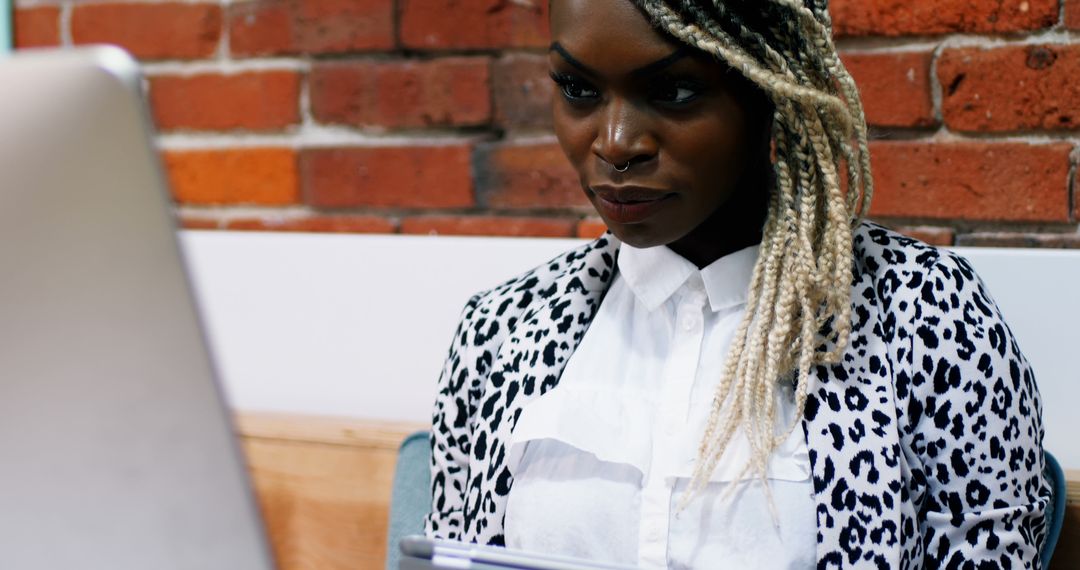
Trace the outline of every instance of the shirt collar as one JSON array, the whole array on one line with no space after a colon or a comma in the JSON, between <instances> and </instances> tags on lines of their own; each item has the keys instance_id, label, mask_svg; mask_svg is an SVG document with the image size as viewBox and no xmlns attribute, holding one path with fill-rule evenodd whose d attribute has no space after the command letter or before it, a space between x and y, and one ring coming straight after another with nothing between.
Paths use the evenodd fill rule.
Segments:
<instances>
[{"instance_id":1,"label":"shirt collar","mask_svg":"<svg viewBox=\"0 0 1080 570\"><path fill-rule=\"evenodd\" d=\"M753 245L724 256L700 271L709 299L712 310L718 311L745 304L747 300L749 287L753 276L753 270L759 255L759 245Z\"/></svg>"},{"instance_id":2,"label":"shirt collar","mask_svg":"<svg viewBox=\"0 0 1080 570\"><path fill-rule=\"evenodd\" d=\"M724 256L699 271L693 264L670 249L662 246L642 249L636 248L624 243L621 248L617 263L620 274L624 277L630 289L649 311L655 310L679 290L692 275L699 275L703 283L712 311L718 311L745 304L754 266L759 255L759 245L754 245Z\"/></svg>"}]
</instances>

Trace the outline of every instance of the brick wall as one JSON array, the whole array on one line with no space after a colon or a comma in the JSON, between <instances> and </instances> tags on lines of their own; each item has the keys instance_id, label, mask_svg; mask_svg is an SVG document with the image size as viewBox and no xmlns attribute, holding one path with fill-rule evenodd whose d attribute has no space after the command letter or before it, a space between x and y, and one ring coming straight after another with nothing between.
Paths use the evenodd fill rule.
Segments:
<instances>
[{"instance_id":1,"label":"brick wall","mask_svg":"<svg viewBox=\"0 0 1080 570\"><path fill-rule=\"evenodd\" d=\"M15 36L18 47L106 42L124 46L144 61L150 100L180 216L188 227L317 231L553 236L593 235L601 230L554 141L547 107L552 87L546 76L546 0L501 0L275 0L101 3L84 1L16 0ZM939 244L1080 247L1077 164L1080 160L1080 0L832 0L841 51L862 89L874 138L872 149L877 185L873 216L885 223Z\"/></svg>"}]
</instances>

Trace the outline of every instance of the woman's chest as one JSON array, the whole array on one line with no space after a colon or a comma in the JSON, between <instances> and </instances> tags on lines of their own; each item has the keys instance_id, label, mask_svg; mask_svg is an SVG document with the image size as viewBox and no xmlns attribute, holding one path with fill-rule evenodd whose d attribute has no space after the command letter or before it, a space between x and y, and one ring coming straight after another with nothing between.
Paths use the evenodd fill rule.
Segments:
<instances>
[{"instance_id":1,"label":"woman's chest","mask_svg":"<svg viewBox=\"0 0 1080 570\"><path fill-rule=\"evenodd\" d=\"M858 311L850 342L837 366L814 368L803 418L820 539L831 545L870 532L889 533L911 515L911 505L899 500L896 490L906 485L904 459L898 456L899 446L897 402L892 379L899 360L881 334L875 308L869 305ZM489 357L492 372L477 395L468 426L472 441L465 514L468 539L502 544L508 497L517 483L509 466L521 456L509 452L516 424L526 416L524 411L572 376L566 374L596 330L598 313L584 309L578 312L560 310L556 318L539 317L523 322ZM678 409L684 397L654 396L640 399L647 411L657 417L679 417L662 411L664 399L673 403L667 409ZM620 421L619 439L640 441L639 433L661 424ZM696 390L691 382L689 392L691 401L708 403L708 389ZM598 406L579 406L581 417L603 415ZM619 362L625 371L637 368L614 354L605 355L608 362ZM657 371L667 369L666 360L654 358ZM598 436L606 432L584 430L579 432ZM694 442L681 456L692 456ZM677 317L670 322L673 331L680 322ZM866 528L866 521L874 521L873 528ZM625 413L637 413L639 406Z\"/></svg>"},{"instance_id":2,"label":"woman's chest","mask_svg":"<svg viewBox=\"0 0 1080 570\"><path fill-rule=\"evenodd\" d=\"M703 434L731 344L744 312L741 303L714 311L699 283L692 282L650 311L616 281L584 340L567 363L557 387L525 406L509 440L509 466L515 482L508 498L505 527L508 546L651 567L720 567L802 568L814 563L816 535L815 509L806 442L801 425L796 426L769 462L765 484L747 469L752 457L750 442L739 430L706 486L684 505ZM777 387L774 432L782 434L797 422L790 385Z\"/></svg>"}]
</instances>

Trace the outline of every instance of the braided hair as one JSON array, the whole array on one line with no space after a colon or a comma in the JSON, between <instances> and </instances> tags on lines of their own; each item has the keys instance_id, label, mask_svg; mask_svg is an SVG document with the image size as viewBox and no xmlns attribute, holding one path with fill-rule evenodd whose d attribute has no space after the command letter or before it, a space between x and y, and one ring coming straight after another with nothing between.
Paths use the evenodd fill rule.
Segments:
<instances>
[{"instance_id":1,"label":"braided hair","mask_svg":"<svg viewBox=\"0 0 1080 570\"><path fill-rule=\"evenodd\" d=\"M837 362L846 347L851 331L852 232L868 209L872 190L865 118L855 83L840 61L832 37L832 24L825 0L633 0L661 32L719 59L763 91L773 104L771 189L758 261L753 270L746 312L732 343L701 443L687 500L703 488L740 426L751 444L752 456L745 469L764 479L770 454L799 426L798 420L776 434L776 390L782 381L794 383L796 418L801 417L808 396L810 371L816 365Z\"/></svg>"}]
</instances>

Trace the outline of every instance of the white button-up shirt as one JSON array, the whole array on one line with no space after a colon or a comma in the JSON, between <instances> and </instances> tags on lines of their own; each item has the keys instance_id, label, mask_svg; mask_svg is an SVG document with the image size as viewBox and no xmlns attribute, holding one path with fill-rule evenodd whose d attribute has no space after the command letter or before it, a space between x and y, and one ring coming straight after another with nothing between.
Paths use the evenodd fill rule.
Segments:
<instances>
[{"instance_id":1,"label":"white button-up shirt","mask_svg":"<svg viewBox=\"0 0 1080 570\"><path fill-rule=\"evenodd\" d=\"M816 564L816 520L805 435L799 426L774 454L768 468L768 487L777 512L774 518L761 481L743 470L750 456L750 445L741 430L733 439L706 488L681 512L678 507L696 463L699 444L730 345L745 312L746 294L759 249L755 246L730 254L701 270L666 247L638 249L622 245L616 277L586 335L565 368L558 386L526 407L515 428L508 453L514 481L507 505L505 525L507 547L568 555L651 568L813 568ZM777 389L779 409L777 431L794 421L791 387Z\"/></svg>"}]
</instances>

